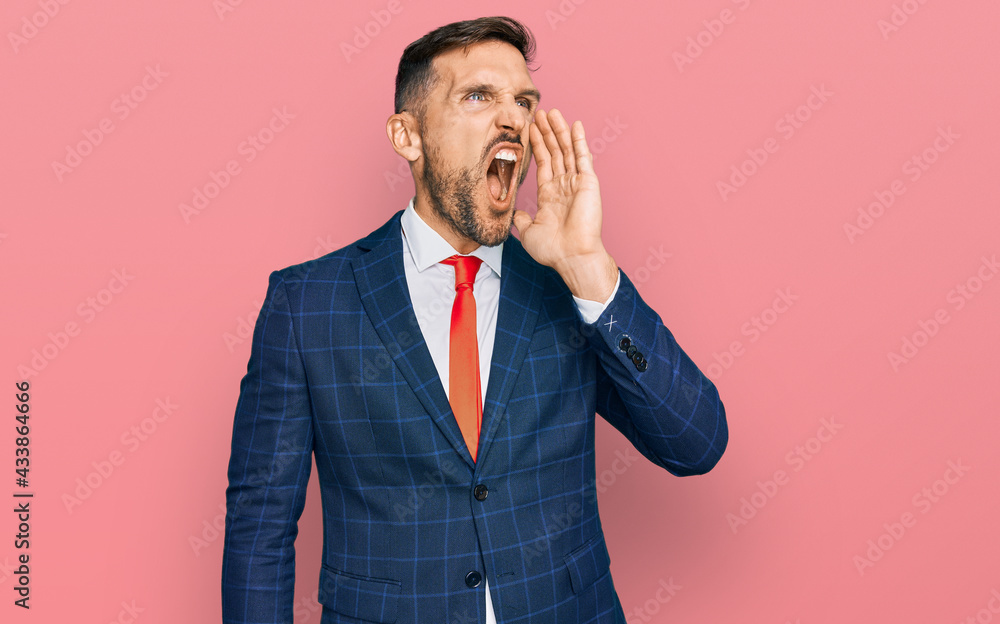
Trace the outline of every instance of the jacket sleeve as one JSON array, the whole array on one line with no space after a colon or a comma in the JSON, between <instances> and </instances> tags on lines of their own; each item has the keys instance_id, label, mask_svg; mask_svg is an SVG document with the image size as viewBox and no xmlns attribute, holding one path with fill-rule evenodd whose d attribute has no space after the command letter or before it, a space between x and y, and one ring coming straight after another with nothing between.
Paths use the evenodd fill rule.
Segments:
<instances>
[{"instance_id":1,"label":"jacket sleeve","mask_svg":"<svg viewBox=\"0 0 1000 624\"><path fill-rule=\"evenodd\" d=\"M598 357L597 411L627 438L649 460L679 477L707 473L720 459L728 443L728 431L724 408L715 386L680 347L660 318L639 296L634 286L622 270L618 293L589 330L589 340Z\"/></svg>"},{"instance_id":2,"label":"jacket sleeve","mask_svg":"<svg viewBox=\"0 0 1000 624\"><path fill-rule=\"evenodd\" d=\"M297 522L303 509L310 472L314 437L308 389L302 359L295 335L286 285L277 271L270 275L268 291L255 327L247 371L242 380L235 414L226 495L227 508L222 573L222 600L223 622L227 624L272 623L292 624L295 571L294 543L298 530Z\"/></svg>"}]
</instances>

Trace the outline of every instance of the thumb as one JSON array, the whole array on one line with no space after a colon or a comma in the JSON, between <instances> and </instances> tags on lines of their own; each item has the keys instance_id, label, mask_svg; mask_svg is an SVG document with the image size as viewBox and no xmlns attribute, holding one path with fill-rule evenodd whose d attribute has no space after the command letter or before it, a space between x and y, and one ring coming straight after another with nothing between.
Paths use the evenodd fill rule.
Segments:
<instances>
[{"instance_id":1,"label":"thumb","mask_svg":"<svg viewBox=\"0 0 1000 624\"><path fill-rule=\"evenodd\" d=\"M520 209L516 209L514 214L513 221L514 226L518 231L519 236L523 237L525 230L533 224L533 219L528 213Z\"/></svg>"}]
</instances>

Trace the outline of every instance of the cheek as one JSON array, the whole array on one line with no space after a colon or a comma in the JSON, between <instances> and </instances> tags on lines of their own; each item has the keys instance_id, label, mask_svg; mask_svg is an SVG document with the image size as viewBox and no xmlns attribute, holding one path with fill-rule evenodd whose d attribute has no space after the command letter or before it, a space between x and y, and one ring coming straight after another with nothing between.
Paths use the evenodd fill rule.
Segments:
<instances>
[{"instance_id":1,"label":"cheek","mask_svg":"<svg viewBox=\"0 0 1000 624\"><path fill-rule=\"evenodd\" d=\"M482 155L482 146L481 137L472 135L457 128L449 132L443 132L433 137L438 162L442 163L452 168L474 168L480 163Z\"/></svg>"}]
</instances>

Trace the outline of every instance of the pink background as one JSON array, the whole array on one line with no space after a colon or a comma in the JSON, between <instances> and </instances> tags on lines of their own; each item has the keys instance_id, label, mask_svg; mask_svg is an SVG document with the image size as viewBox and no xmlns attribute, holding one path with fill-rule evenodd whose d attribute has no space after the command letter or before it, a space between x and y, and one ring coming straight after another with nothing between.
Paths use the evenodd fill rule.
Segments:
<instances>
[{"instance_id":1,"label":"pink background","mask_svg":"<svg viewBox=\"0 0 1000 624\"><path fill-rule=\"evenodd\" d=\"M244 2L221 14L209 0L150 3L6 0L0 9L2 32L0 284L4 413L0 434L0 497L14 493L14 383L31 370L32 610L14 608L16 515L0 513L0 620L124 624L137 608L140 623L216 622L220 613L221 528L233 413L249 352L249 335L271 270L324 254L366 234L408 203L413 184L385 138L396 64L403 46L442 23L501 11L524 21L538 37L542 103L585 123L604 193L606 244L687 351L718 384L728 412L731 440L726 456L708 476L678 479L637 457L623 437L599 420L600 502L618 591L630 622L722 623L955 622L1000 616L997 473L997 319L1000 285L992 259L1000 252L997 175L1000 159L998 5L993 2L690 0L639 4L575 0L485 5L407 2L305 3ZM297 622L317 622L321 501L312 483L298 538ZM208 205L185 220L179 209L231 162L238 172ZM275 107L292 115L259 153L239 147L270 124ZM97 144L69 171L53 170L89 134ZM894 364L906 337L920 345ZM748 176L726 191L734 166ZM533 173L520 200L533 196Z\"/></svg>"}]
</instances>

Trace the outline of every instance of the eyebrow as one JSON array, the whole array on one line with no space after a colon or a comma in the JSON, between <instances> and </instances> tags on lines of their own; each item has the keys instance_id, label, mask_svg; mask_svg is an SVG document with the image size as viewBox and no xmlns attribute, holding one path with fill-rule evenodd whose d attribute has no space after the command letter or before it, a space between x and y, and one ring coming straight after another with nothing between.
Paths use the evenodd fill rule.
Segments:
<instances>
[{"instance_id":1,"label":"eyebrow","mask_svg":"<svg viewBox=\"0 0 1000 624\"><path fill-rule=\"evenodd\" d=\"M463 92L469 92L480 91L492 93L496 93L498 89L494 85L487 83L476 83L457 88L456 91ZM533 97L536 102L540 102L541 94L538 90L533 88L531 89L524 89L516 94L517 97L524 96Z\"/></svg>"}]
</instances>

